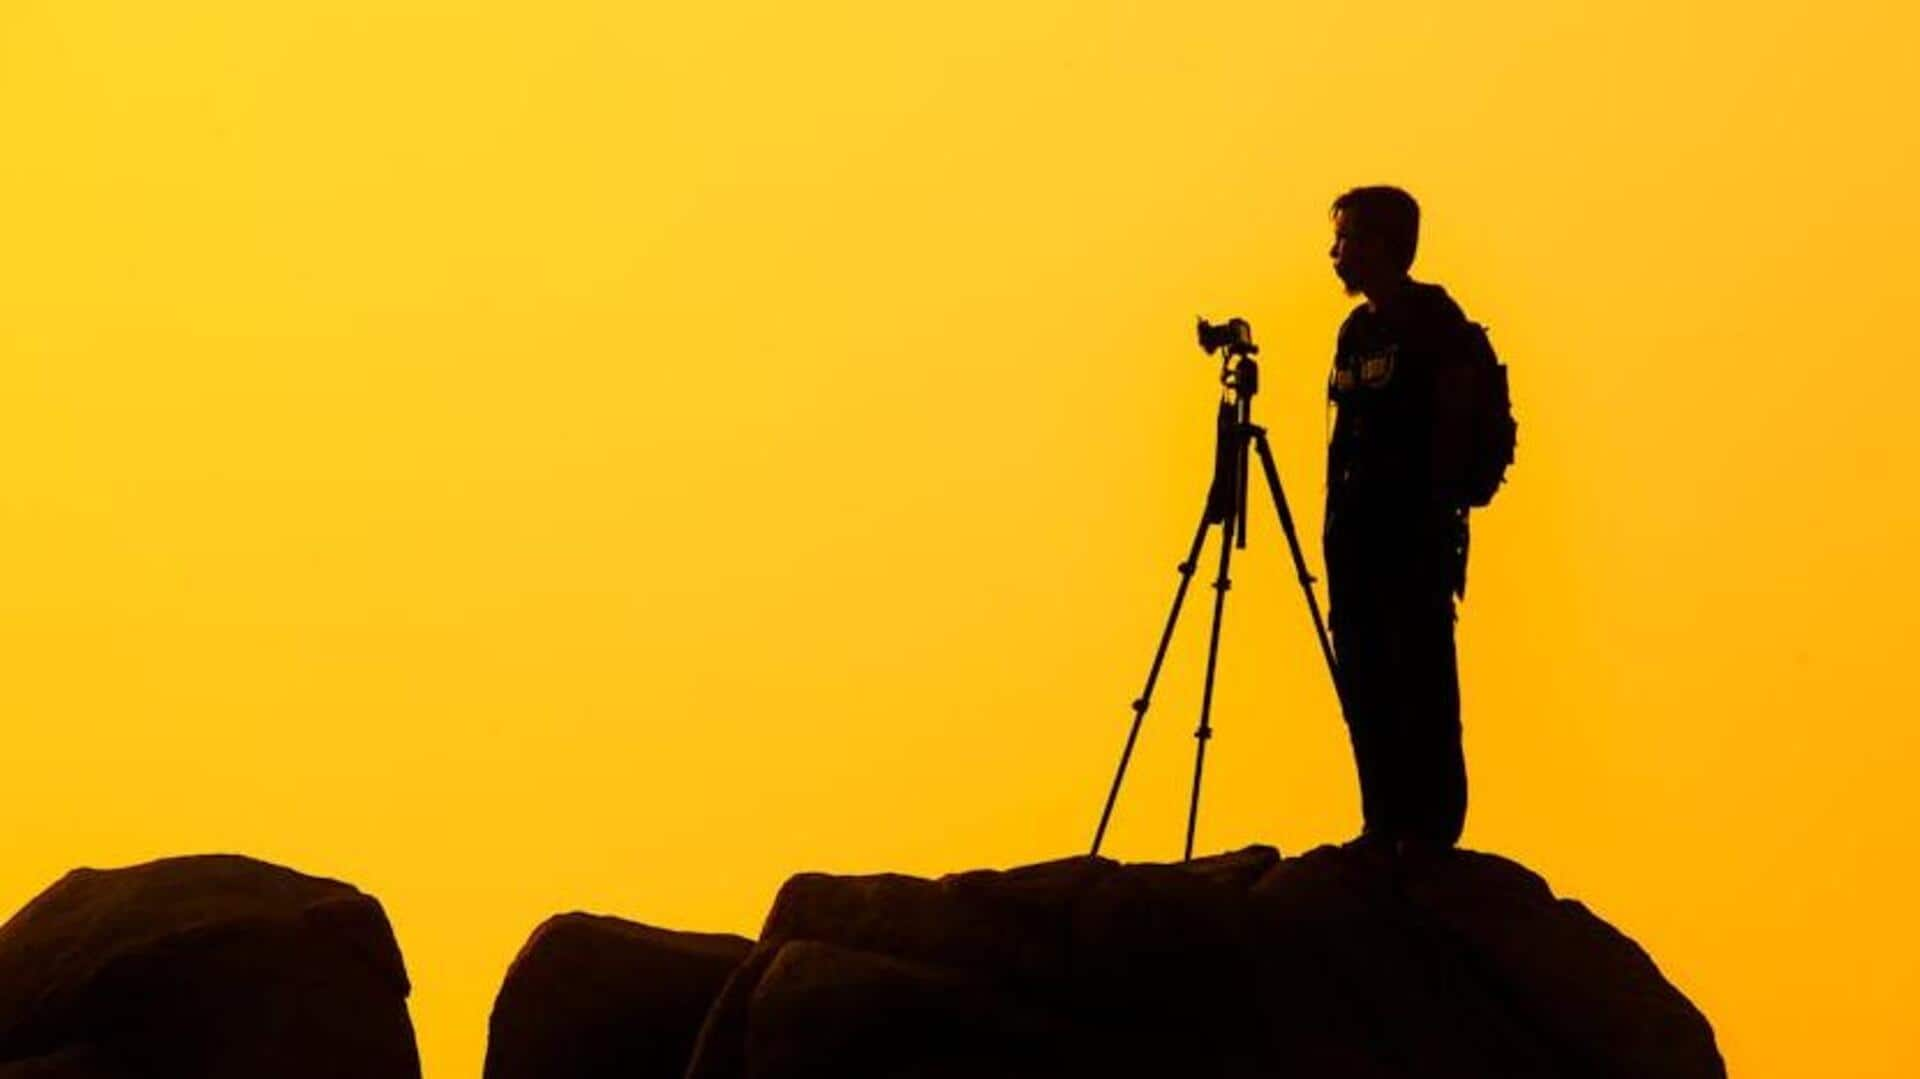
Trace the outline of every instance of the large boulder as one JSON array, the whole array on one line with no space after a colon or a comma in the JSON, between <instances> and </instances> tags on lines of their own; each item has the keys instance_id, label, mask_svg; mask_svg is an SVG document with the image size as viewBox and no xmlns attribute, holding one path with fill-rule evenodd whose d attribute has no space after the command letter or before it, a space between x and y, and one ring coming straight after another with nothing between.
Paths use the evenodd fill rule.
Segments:
<instances>
[{"instance_id":1,"label":"large boulder","mask_svg":"<svg viewBox=\"0 0 1920 1079\"><path fill-rule=\"evenodd\" d=\"M677 1079L684 1071L702 1020L722 985L751 949L751 942L738 936L671 932L607 916L573 913L552 917L536 929L510 967L491 1013L484 1079Z\"/></svg>"},{"instance_id":2,"label":"large boulder","mask_svg":"<svg viewBox=\"0 0 1920 1079\"><path fill-rule=\"evenodd\" d=\"M0 1079L138 1079L122 1062L116 1060L104 1051L91 1046L76 1046L34 1058L0 1063Z\"/></svg>"},{"instance_id":3,"label":"large boulder","mask_svg":"<svg viewBox=\"0 0 1920 1079\"><path fill-rule=\"evenodd\" d=\"M1082 1074L1057 1052L1072 1034L1053 1011L964 971L802 939L781 947L753 989L745 1050L757 1079L805 1079L822 1074L823 1065L845 1075L905 1075L967 1079L978 1076L1034 1077Z\"/></svg>"},{"instance_id":4,"label":"large boulder","mask_svg":"<svg viewBox=\"0 0 1920 1079\"><path fill-rule=\"evenodd\" d=\"M1725 1077L1710 1026L1636 945L1574 901L1555 898L1541 879L1504 858L1461 850L1396 856L1376 848L1325 847L1288 860L1263 846L1173 865L1126 865L1085 857L929 881L896 875L837 877L805 873L783 887L753 952L735 969L707 1015L687 1079L1078 1074L1215 1076L1312 1075L1356 1076Z\"/></svg>"},{"instance_id":5,"label":"large boulder","mask_svg":"<svg viewBox=\"0 0 1920 1079\"><path fill-rule=\"evenodd\" d=\"M1004 871L982 870L956 874L933 881L896 874L843 877L808 872L792 878L780 890L752 953L729 979L703 1025L686 1079L714 1079L747 1075L754 995L787 944L797 941L828 942L846 951L902 959L918 970L947 969L986 985L1030 991L1060 984L1069 974L1070 925L1074 900L1118 868L1117 862L1096 858L1070 858ZM796 1070L804 1056L767 1044L768 1033L785 1029L780 1023L761 1022L756 1057L771 1054ZM928 995L939 996L942 988L930 985ZM777 999L791 1001L791 991Z\"/></svg>"},{"instance_id":6,"label":"large boulder","mask_svg":"<svg viewBox=\"0 0 1920 1079\"><path fill-rule=\"evenodd\" d=\"M378 901L348 885L238 856L208 855L167 859L121 869L71 871L0 927L0 1079L261 1079L339 1079L417 1079L421 1072L406 1002L410 986L393 932Z\"/></svg>"}]
</instances>

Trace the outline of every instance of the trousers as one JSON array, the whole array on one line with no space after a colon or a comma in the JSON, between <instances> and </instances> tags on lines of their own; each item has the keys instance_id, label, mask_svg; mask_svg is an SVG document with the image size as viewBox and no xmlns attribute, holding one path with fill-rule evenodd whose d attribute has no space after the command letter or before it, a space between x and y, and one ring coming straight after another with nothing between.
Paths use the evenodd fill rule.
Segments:
<instances>
[{"instance_id":1,"label":"trousers","mask_svg":"<svg viewBox=\"0 0 1920 1079\"><path fill-rule=\"evenodd\" d=\"M1382 555L1375 546L1328 545L1329 615L1341 702L1357 766L1366 835L1392 840L1411 839L1452 847L1464 827L1467 797L1454 632L1456 618L1451 579L1431 568L1444 560Z\"/></svg>"}]
</instances>

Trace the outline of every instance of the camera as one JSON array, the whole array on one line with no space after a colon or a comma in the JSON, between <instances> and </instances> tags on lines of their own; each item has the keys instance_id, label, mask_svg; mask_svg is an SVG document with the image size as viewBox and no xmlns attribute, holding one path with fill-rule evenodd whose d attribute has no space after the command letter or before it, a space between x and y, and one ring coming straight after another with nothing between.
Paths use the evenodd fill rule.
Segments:
<instances>
[{"instance_id":1,"label":"camera","mask_svg":"<svg viewBox=\"0 0 1920 1079\"><path fill-rule=\"evenodd\" d=\"M1253 343L1250 324L1244 319L1235 317L1221 324L1212 324L1202 317L1198 321L1197 334L1200 347L1210 355L1223 349L1228 356L1245 357L1259 352L1258 346Z\"/></svg>"}]
</instances>

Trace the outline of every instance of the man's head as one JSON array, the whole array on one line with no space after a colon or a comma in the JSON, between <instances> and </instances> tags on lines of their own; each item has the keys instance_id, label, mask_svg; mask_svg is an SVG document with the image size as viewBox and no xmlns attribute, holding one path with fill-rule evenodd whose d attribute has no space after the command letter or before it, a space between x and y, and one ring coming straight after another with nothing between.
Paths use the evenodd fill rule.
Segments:
<instances>
[{"instance_id":1,"label":"man's head","mask_svg":"<svg viewBox=\"0 0 1920 1079\"><path fill-rule=\"evenodd\" d=\"M1418 244L1419 206L1408 192L1392 186L1366 186L1348 190L1333 202L1330 213L1336 234L1329 254L1348 294L1377 292L1407 277Z\"/></svg>"}]
</instances>

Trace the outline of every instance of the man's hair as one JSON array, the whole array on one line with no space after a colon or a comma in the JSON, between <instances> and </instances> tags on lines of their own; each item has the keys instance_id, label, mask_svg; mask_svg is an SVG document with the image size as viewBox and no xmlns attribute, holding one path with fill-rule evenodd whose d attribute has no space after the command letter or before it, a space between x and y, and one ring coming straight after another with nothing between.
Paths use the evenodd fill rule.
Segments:
<instances>
[{"instance_id":1,"label":"man's hair","mask_svg":"<svg viewBox=\"0 0 1920 1079\"><path fill-rule=\"evenodd\" d=\"M1410 194L1398 187L1377 185L1356 187L1340 195L1332 204L1330 215L1345 212L1365 234L1380 237L1388 255L1403 273L1411 268L1417 246L1420 214L1418 204Z\"/></svg>"}]
</instances>

